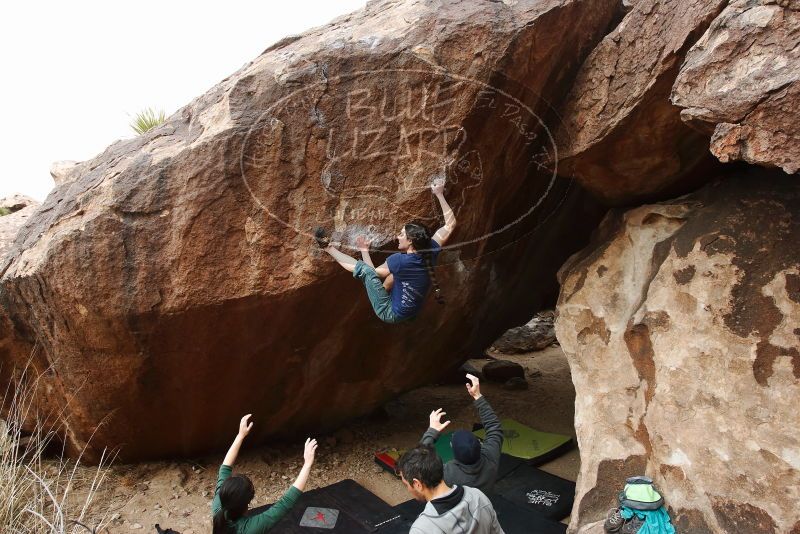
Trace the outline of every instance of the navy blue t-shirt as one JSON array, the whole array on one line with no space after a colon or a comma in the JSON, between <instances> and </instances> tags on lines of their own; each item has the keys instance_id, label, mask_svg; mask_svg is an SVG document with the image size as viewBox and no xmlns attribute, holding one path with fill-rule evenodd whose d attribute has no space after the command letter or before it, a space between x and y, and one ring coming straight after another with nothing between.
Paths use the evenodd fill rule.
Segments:
<instances>
[{"instance_id":1,"label":"navy blue t-shirt","mask_svg":"<svg viewBox=\"0 0 800 534\"><path fill-rule=\"evenodd\" d=\"M392 309L395 315L400 318L408 318L417 314L422 306L426 295L431 285L430 277L426 268L422 255L417 253L396 253L389 256L386 261L388 267L394 278L394 284L391 291ZM431 240L431 260L432 266L436 264L441 247L436 241Z\"/></svg>"}]
</instances>

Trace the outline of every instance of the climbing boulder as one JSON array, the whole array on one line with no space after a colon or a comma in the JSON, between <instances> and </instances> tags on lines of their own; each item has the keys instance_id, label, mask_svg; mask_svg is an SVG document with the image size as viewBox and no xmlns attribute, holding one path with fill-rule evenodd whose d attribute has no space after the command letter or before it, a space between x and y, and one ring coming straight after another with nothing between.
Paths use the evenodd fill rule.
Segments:
<instances>
[{"instance_id":1,"label":"climbing boulder","mask_svg":"<svg viewBox=\"0 0 800 534\"><path fill-rule=\"evenodd\" d=\"M103 447L119 447L124 461L224 448L242 413L254 413L253 442L333 429L348 419L370 412L400 392L433 380L444 370L483 350L509 325L544 307L557 293L555 273L568 255L584 245L602 210L577 186L556 176L552 105L563 97L575 71L615 18L618 0L437 1L370 1L365 8L301 35L283 39L144 135L116 142L90 161L53 167L56 186L37 214L22 229L1 267L0 300L8 317L0 348L10 339L37 345L33 361L47 387L41 403L65 414L63 436L73 454L91 441L87 457L92 460ZM428 186L434 177L447 177L447 193L459 225L436 270L446 305L428 302L417 321L387 326L375 318L360 283L316 249L310 232L317 224L342 233L346 253L359 233L371 236L376 261L383 261L401 224L416 218L435 228L443 222ZM4 365L24 362L31 354L6 348L0 352Z\"/></svg>"},{"instance_id":2,"label":"climbing boulder","mask_svg":"<svg viewBox=\"0 0 800 534\"><path fill-rule=\"evenodd\" d=\"M699 130L711 135L711 152L723 162L741 160L770 167L778 167L789 173L796 173L800 168L800 123L796 115L800 105L800 3L794 0L786 2L737 0L730 3L688 53L671 93L673 103L684 108L681 112L681 119Z\"/></svg>"},{"instance_id":3,"label":"climbing boulder","mask_svg":"<svg viewBox=\"0 0 800 534\"><path fill-rule=\"evenodd\" d=\"M562 287L557 309L556 332L568 359L577 393L575 423L582 458L571 525L574 529L602 519L627 475L646 474L654 478L670 510L679 532L789 533L797 518L800 436L800 283L800 182L779 172L754 168L745 175L729 176L683 198L608 214L596 235L593 244L570 259L560 273Z\"/></svg>"},{"instance_id":4,"label":"climbing boulder","mask_svg":"<svg viewBox=\"0 0 800 534\"><path fill-rule=\"evenodd\" d=\"M563 107L564 126L558 132L560 173L575 177L595 194L612 204L627 204L655 197L662 198L691 187L705 179L698 171L711 163L707 136L690 128L681 120L679 108L669 101L670 92L688 48L700 37L727 2L723 0L700 1L692 0L639 0L587 58L580 70Z\"/></svg>"}]
</instances>

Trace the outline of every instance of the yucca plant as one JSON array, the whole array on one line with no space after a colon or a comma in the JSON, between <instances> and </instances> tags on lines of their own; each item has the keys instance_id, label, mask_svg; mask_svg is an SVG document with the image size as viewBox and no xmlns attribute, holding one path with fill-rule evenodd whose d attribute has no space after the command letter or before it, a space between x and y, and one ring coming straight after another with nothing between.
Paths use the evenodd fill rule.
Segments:
<instances>
[{"instance_id":1,"label":"yucca plant","mask_svg":"<svg viewBox=\"0 0 800 534\"><path fill-rule=\"evenodd\" d=\"M47 457L47 449L53 446L58 421L64 414L53 414L43 417L35 411L34 393L39 385L39 376L33 376L32 366L28 365L6 390L2 399L5 419L0 421L0 532L7 533L76 534L87 530L85 523L95 524L95 531L104 526L106 513L94 509L93 502L99 488L108 472L110 460L104 454L98 467L94 469L81 468L78 461L69 460L62 451L53 457ZM25 421L32 426L30 434L22 431Z\"/></svg>"},{"instance_id":2,"label":"yucca plant","mask_svg":"<svg viewBox=\"0 0 800 534\"><path fill-rule=\"evenodd\" d=\"M166 118L165 113L163 110L157 112L151 108L147 108L137 113L130 126L136 133L140 135L165 122Z\"/></svg>"}]
</instances>

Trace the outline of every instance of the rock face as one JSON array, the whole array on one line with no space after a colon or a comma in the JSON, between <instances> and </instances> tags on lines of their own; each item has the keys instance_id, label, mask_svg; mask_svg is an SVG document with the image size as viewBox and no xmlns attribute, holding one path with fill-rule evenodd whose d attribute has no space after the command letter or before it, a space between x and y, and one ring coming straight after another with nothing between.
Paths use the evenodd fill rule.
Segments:
<instances>
[{"instance_id":1,"label":"rock face","mask_svg":"<svg viewBox=\"0 0 800 534\"><path fill-rule=\"evenodd\" d=\"M145 135L111 145L101 156L71 168L44 203L36 219L25 225L3 265L0 298L8 314L0 344L0 360L18 362L29 355L9 348L12 341L38 346L35 361L51 391L42 404L68 408L64 432L70 450L79 450L93 434L90 453L118 445L125 460L223 448L241 413L254 413L255 440L320 431L372 410L401 391L430 380L487 345L508 325L544 307L557 291L554 274L567 256L583 244L599 210L574 184L555 178L549 104L560 101L576 69L613 21L617 0L533 0L513 2L370 2L365 9L300 36L284 39ZM427 183L443 175L460 225L437 270L447 305L429 302L418 320L394 327L376 320L359 283L315 250L309 231L318 224L342 231L348 244L357 233L370 233L376 246L392 247L391 238L403 222L413 219L442 224Z\"/></svg>"},{"instance_id":2,"label":"rock face","mask_svg":"<svg viewBox=\"0 0 800 534\"><path fill-rule=\"evenodd\" d=\"M553 322L554 316L552 311L545 311L536 314L529 322L522 326L510 329L494 342L492 348L502 353L513 354L540 351L554 343L556 338Z\"/></svg>"},{"instance_id":3,"label":"rock face","mask_svg":"<svg viewBox=\"0 0 800 534\"><path fill-rule=\"evenodd\" d=\"M576 429L582 457L571 529L600 520L627 476L643 473L653 477L664 495L678 532L779 533L796 528L800 481L800 416L796 407L800 392L800 184L795 178L762 170L743 177L733 177L676 200L609 214L597 234L594 244L569 260L560 274L562 288L557 309L556 332L570 363L576 390Z\"/></svg>"},{"instance_id":4,"label":"rock face","mask_svg":"<svg viewBox=\"0 0 800 534\"><path fill-rule=\"evenodd\" d=\"M12 212L16 212L30 206L38 206L39 202L29 196L20 194L14 194L1 199L0 200L0 209L4 209Z\"/></svg>"},{"instance_id":5,"label":"rock face","mask_svg":"<svg viewBox=\"0 0 800 534\"><path fill-rule=\"evenodd\" d=\"M681 122L680 109L669 102L669 94L687 50L702 34L727 2L723 0L641 0L636 2L621 22L592 52L579 71L562 112L564 125L558 134L560 172L573 176L598 196L611 203L627 203L666 194L697 179L691 172L701 164L709 165L708 138Z\"/></svg>"},{"instance_id":6,"label":"rock face","mask_svg":"<svg viewBox=\"0 0 800 534\"><path fill-rule=\"evenodd\" d=\"M682 120L711 135L711 151L722 161L740 160L783 169L786 173L796 173L800 168L800 123L796 115L800 105L800 3L795 0L785 2L738 0L730 3L688 53L672 92L672 102L685 108L681 113Z\"/></svg>"},{"instance_id":7,"label":"rock face","mask_svg":"<svg viewBox=\"0 0 800 534\"><path fill-rule=\"evenodd\" d=\"M50 173L56 186L61 185L73 181L81 171L79 162L71 160L62 160L51 163Z\"/></svg>"},{"instance_id":8,"label":"rock face","mask_svg":"<svg viewBox=\"0 0 800 534\"><path fill-rule=\"evenodd\" d=\"M0 199L0 207L12 212L8 215L0 216L0 263L5 253L15 238L20 228L26 223L28 219L36 210L40 203L32 198L24 195L17 194Z\"/></svg>"}]
</instances>

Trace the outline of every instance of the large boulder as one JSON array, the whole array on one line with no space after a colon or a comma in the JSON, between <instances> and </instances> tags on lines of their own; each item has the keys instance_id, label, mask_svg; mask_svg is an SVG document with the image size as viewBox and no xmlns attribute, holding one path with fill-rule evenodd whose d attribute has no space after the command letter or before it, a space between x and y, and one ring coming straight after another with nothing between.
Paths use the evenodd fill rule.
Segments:
<instances>
[{"instance_id":1,"label":"large boulder","mask_svg":"<svg viewBox=\"0 0 800 534\"><path fill-rule=\"evenodd\" d=\"M800 182L781 173L757 169L751 175L729 178L680 199L608 214L592 245L569 260L560 273L562 288L557 309L556 332L568 358L576 388L576 430L582 457L571 525L572 531L601 519L629 475L646 474L654 478L671 511L678 532L776 533L796 530L800 482L800 288Z\"/></svg>"},{"instance_id":2,"label":"large boulder","mask_svg":"<svg viewBox=\"0 0 800 534\"><path fill-rule=\"evenodd\" d=\"M766 166L782 168L786 173L796 173L800 168L800 122L796 116L800 105L800 2L793 0L778 2L771 0L735 0L717 17L703 36L690 50L678 76L672 94L672 103L685 108L681 113L682 120L711 136L711 152L722 161L742 160Z\"/></svg>"},{"instance_id":3,"label":"large boulder","mask_svg":"<svg viewBox=\"0 0 800 534\"><path fill-rule=\"evenodd\" d=\"M0 209L7 215L0 215L0 263L5 253L13 242L20 228L26 223L28 219L36 210L40 203L34 199L25 195L15 194L10 196L0 199Z\"/></svg>"},{"instance_id":4,"label":"large boulder","mask_svg":"<svg viewBox=\"0 0 800 534\"><path fill-rule=\"evenodd\" d=\"M612 204L629 204L645 199L664 198L691 187L703 180L702 170L710 165L713 158L708 154L708 137L682 123L679 108L669 101L671 89L688 49L704 32L728 0L639 0L588 57L579 71L562 110L564 123L557 135L559 147L559 172L576 178L599 197Z\"/></svg>"},{"instance_id":5,"label":"large boulder","mask_svg":"<svg viewBox=\"0 0 800 534\"><path fill-rule=\"evenodd\" d=\"M39 346L33 359L50 391L40 402L65 412L64 435L70 450L77 451L91 439L89 458L105 446L120 446L123 460L189 453L225 446L240 414L254 412L256 440L326 430L377 407L397 393L428 381L490 344L508 324L527 319L557 294L555 272L567 256L583 245L601 212L577 186L555 177L550 103L559 102L579 65L613 20L617 0L427 2L386 0L302 35L282 40L146 134L115 143L96 158L54 173L57 184L34 219L24 227L3 264L0 297L9 317L2 335ZM418 320L397 326L382 324L372 313L361 285L316 250L309 232L317 224L342 231L347 246L358 232L370 233L376 245L392 248L391 238L403 222L416 218L435 226L442 223L427 184L436 176L445 176L459 227L437 270L447 305L428 304ZM0 359L15 363L29 357L2 341Z\"/></svg>"}]
</instances>

